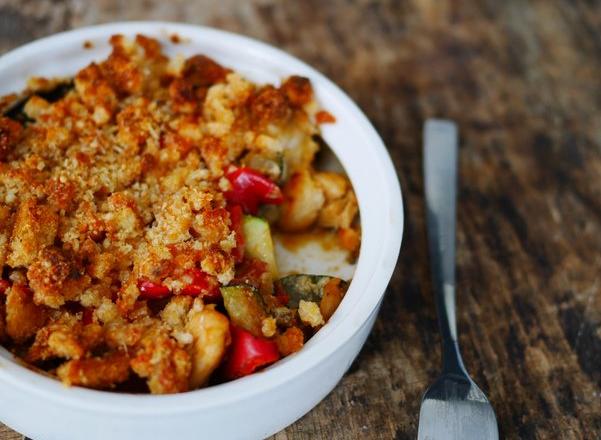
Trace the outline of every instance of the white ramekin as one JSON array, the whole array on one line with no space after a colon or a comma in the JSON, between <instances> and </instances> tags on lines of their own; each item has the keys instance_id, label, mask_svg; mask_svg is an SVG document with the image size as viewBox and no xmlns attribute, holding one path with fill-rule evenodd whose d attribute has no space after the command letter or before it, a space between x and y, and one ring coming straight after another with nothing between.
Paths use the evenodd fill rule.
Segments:
<instances>
[{"instance_id":1,"label":"white ramekin","mask_svg":"<svg viewBox=\"0 0 601 440\"><path fill-rule=\"evenodd\" d=\"M161 22L126 22L89 27L59 34L30 43L7 54L0 58L0 95L20 90L29 76L70 76L94 59L101 59L109 53L108 38L117 33L128 35L140 33L160 39L169 55L203 53L259 82L277 82L288 75L299 74L310 78L319 100L337 119L336 124L323 125L323 134L347 171L358 197L362 224L362 245L356 272L349 290L335 315L301 350L262 372L228 383L183 394L162 396L121 394L78 388L67 388L59 382L29 370L15 361L10 353L0 347L0 420L20 432L36 440L105 439L249 439L266 437L289 425L311 409L331 391L357 355L372 327L399 253L403 228L403 213L400 186L391 160L379 136L359 108L334 84L315 70L297 59L264 43L222 31L190 25ZM171 34L178 34L184 42L175 45L168 39ZM92 42L92 49L82 48L85 41Z\"/></svg>"}]
</instances>

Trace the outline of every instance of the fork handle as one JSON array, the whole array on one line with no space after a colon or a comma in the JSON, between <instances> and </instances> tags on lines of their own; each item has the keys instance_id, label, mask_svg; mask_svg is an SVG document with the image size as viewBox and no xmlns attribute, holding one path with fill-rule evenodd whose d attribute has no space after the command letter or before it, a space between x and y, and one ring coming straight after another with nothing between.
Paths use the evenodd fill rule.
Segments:
<instances>
[{"instance_id":1,"label":"fork handle","mask_svg":"<svg viewBox=\"0 0 601 440\"><path fill-rule=\"evenodd\" d=\"M455 243L458 143L456 125L450 121L431 119L426 121L424 128L424 170L428 239L434 292L440 328L442 336L444 370L457 373L465 371L457 342L455 303Z\"/></svg>"}]
</instances>

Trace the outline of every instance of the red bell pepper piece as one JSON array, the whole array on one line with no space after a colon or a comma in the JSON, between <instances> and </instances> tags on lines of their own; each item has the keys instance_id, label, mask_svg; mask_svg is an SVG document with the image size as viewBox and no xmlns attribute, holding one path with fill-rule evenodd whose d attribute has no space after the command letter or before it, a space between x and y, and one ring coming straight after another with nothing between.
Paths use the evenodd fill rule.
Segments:
<instances>
[{"instance_id":1,"label":"red bell pepper piece","mask_svg":"<svg viewBox=\"0 0 601 440\"><path fill-rule=\"evenodd\" d=\"M191 280L190 284L186 286L182 289L181 294L193 296L202 296L203 299L210 301L216 301L220 299L221 295L218 282L200 269L195 268L187 271L186 274Z\"/></svg>"},{"instance_id":2,"label":"red bell pepper piece","mask_svg":"<svg viewBox=\"0 0 601 440\"><path fill-rule=\"evenodd\" d=\"M0 294L4 294L6 290L10 287L10 285L9 281L2 279L0 279Z\"/></svg>"},{"instance_id":3,"label":"red bell pepper piece","mask_svg":"<svg viewBox=\"0 0 601 440\"><path fill-rule=\"evenodd\" d=\"M242 167L234 170L226 174L227 179L229 180L232 186L232 190L225 193L225 197L231 202L241 205L245 212L256 214L259 204L279 204L283 202L283 196L279 187L270 180L258 172L250 168Z\"/></svg>"},{"instance_id":4,"label":"red bell pepper piece","mask_svg":"<svg viewBox=\"0 0 601 440\"><path fill-rule=\"evenodd\" d=\"M232 252L235 262L238 263L242 261L244 257L244 239L242 222L243 218L243 213L242 209L240 205L229 205L227 209L228 209L230 216L231 225L231 229L235 232L236 236L236 248Z\"/></svg>"},{"instance_id":5,"label":"red bell pepper piece","mask_svg":"<svg viewBox=\"0 0 601 440\"><path fill-rule=\"evenodd\" d=\"M138 280L138 287L140 291L141 295L140 296L145 299L159 299L168 296L171 292L168 287L161 284L150 281L145 279Z\"/></svg>"},{"instance_id":6,"label":"red bell pepper piece","mask_svg":"<svg viewBox=\"0 0 601 440\"><path fill-rule=\"evenodd\" d=\"M248 375L252 373L259 368L266 366L280 359L280 355L277 346L275 342L266 338L256 337L249 332L239 327L232 325L231 328L232 344L230 348L230 355L224 367L224 374L227 379L233 379Z\"/></svg>"}]
</instances>

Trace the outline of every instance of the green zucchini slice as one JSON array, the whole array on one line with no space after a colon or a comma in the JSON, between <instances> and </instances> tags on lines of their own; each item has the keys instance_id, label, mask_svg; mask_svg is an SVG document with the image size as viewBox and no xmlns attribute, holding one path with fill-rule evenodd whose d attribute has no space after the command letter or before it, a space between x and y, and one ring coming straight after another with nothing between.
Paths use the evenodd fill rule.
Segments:
<instances>
[{"instance_id":1,"label":"green zucchini slice","mask_svg":"<svg viewBox=\"0 0 601 440\"><path fill-rule=\"evenodd\" d=\"M225 307L233 324L243 328L256 336L262 336L262 320L267 317L261 296L257 290L251 286L245 285L237 285L233 286L223 287L220 289L223 297Z\"/></svg>"},{"instance_id":2,"label":"green zucchini slice","mask_svg":"<svg viewBox=\"0 0 601 440\"><path fill-rule=\"evenodd\" d=\"M251 257L263 261L267 266L269 271L274 279L277 277L277 264L276 264L274 247L269 224L265 219L253 216L245 215L243 219L243 231L245 243L245 252Z\"/></svg>"}]
</instances>

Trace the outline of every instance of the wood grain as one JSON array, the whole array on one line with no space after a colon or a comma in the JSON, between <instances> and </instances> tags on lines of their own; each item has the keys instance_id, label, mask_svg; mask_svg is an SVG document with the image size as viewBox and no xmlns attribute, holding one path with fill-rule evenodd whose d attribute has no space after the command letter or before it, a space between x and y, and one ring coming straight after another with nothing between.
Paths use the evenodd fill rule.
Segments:
<instances>
[{"instance_id":1,"label":"wood grain","mask_svg":"<svg viewBox=\"0 0 601 440\"><path fill-rule=\"evenodd\" d=\"M436 323L430 288L424 224L421 164L421 129L424 119L433 116L451 118L459 123L462 142L460 165L461 178L458 229L458 320L466 366L495 406L503 439L601 439L601 27L601 2L556 0L524 2L519 0L458 2L450 0L281 2L275 0L161 1L0 0L0 52L60 30L102 22L132 19L188 21L238 32L272 43L309 62L342 86L361 106L385 140L401 180L406 206L406 230L400 260L376 326L359 358L337 388L309 414L273 438L278 439L415 439L420 399L425 388L436 376L440 361ZM0 428L0 440L19 438L4 428Z\"/></svg>"}]
</instances>

